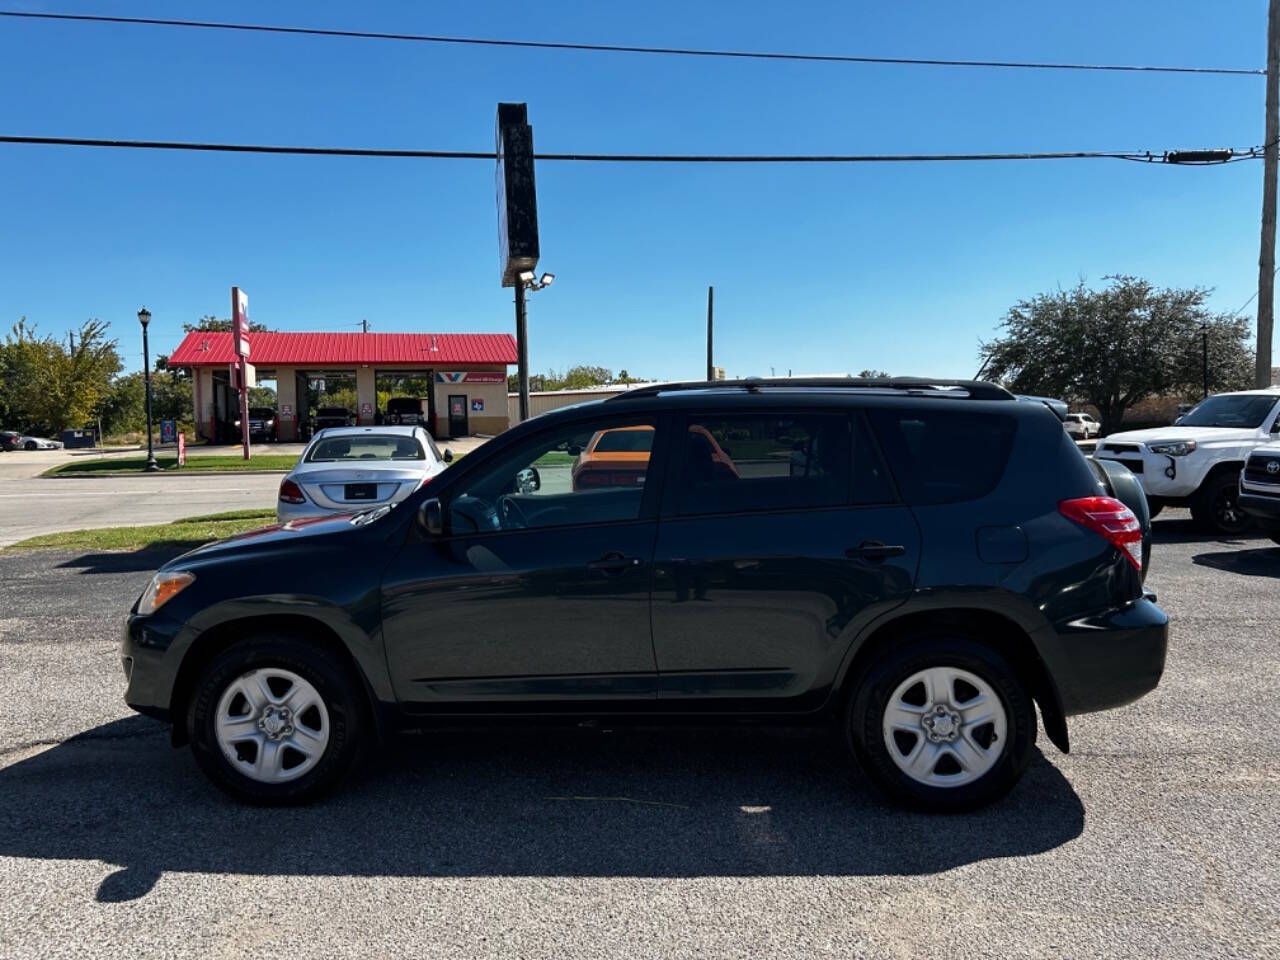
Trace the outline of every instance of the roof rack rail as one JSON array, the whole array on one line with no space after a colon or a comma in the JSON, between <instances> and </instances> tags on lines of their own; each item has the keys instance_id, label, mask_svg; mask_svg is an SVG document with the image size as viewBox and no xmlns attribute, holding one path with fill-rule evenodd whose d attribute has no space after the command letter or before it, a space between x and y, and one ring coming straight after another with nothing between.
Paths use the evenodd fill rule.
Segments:
<instances>
[{"instance_id":1,"label":"roof rack rail","mask_svg":"<svg viewBox=\"0 0 1280 960\"><path fill-rule=\"evenodd\" d=\"M656 396L666 393L714 389L739 389L752 393L771 388L889 390L913 393L917 395L953 396L963 391L963 399L992 400L1011 400L1015 397L1003 387L991 382L911 377L871 378L836 377L790 378L764 378L750 377L745 379L706 381L688 381L647 385L610 397L607 402Z\"/></svg>"}]
</instances>

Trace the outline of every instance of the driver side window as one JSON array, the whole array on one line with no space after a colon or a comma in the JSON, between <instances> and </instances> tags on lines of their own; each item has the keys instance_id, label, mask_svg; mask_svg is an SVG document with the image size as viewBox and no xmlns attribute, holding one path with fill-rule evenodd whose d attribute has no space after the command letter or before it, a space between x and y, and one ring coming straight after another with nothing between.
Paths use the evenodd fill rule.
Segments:
<instances>
[{"instance_id":1,"label":"driver side window","mask_svg":"<svg viewBox=\"0 0 1280 960\"><path fill-rule=\"evenodd\" d=\"M546 527L628 521L639 518L656 432L654 421L642 418L628 421L567 425L541 434L503 456L466 482L448 503L448 531L455 535Z\"/></svg>"}]
</instances>

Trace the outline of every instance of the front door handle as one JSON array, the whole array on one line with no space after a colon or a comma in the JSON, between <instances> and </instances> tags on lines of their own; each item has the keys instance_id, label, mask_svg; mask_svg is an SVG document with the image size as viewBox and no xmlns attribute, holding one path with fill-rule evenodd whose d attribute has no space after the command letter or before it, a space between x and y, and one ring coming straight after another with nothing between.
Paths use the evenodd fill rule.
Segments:
<instances>
[{"instance_id":1,"label":"front door handle","mask_svg":"<svg viewBox=\"0 0 1280 960\"><path fill-rule=\"evenodd\" d=\"M618 553L610 553L599 559L588 563L588 569L601 571L607 574L618 574L628 569L639 567L643 561L637 557L626 557Z\"/></svg>"},{"instance_id":2,"label":"front door handle","mask_svg":"<svg viewBox=\"0 0 1280 960\"><path fill-rule=\"evenodd\" d=\"M847 558L872 563L879 563L888 558L901 556L905 554L905 547L901 545L887 545L880 541L870 540L862 542L858 547L846 549L845 554Z\"/></svg>"}]
</instances>

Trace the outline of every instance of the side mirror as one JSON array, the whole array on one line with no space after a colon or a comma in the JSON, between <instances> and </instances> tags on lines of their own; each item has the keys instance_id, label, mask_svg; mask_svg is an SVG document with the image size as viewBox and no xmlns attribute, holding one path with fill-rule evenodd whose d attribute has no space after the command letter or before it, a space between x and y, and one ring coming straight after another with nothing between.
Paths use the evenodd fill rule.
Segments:
<instances>
[{"instance_id":1,"label":"side mirror","mask_svg":"<svg viewBox=\"0 0 1280 960\"><path fill-rule=\"evenodd\" d=\"M517 472L515 479L515 487L518 493L527 494L535 492L539 490L541 485L539 472L533 467L527 467Z\"/></svg>"},{"instance_id":2,"label":"side mirror","mask_svg":"<svg viewBox=\"0 0 1280 960\"><path fill-rule=\"evenodd\" d=\"M419 526L427 535L435 537L443 536L444 530L442 506L438 498L430 498L421 505L418 515Z\"/></svg>"},{"instance_id":3,"label":"side mirror","mask_svg":"<svg viewBox=\"0 0 1280 960\"><path fill-rule=\"evenodd\" d=\"M1270 430L1271 433L1274 434L1280 433L1280 416L1272 424Z\"/></svg>"},{"instance_id":4,"label":"side mirror","mask_svg":"<svg viewBox=\"0 0 1280 960\"><path fill-rule=\"evenodd\" d=\"M446 448L444 452L443 457L444 462L449 463L453 462L454 458L453 454L451 449Z\"/></svg>"}]
</instances>

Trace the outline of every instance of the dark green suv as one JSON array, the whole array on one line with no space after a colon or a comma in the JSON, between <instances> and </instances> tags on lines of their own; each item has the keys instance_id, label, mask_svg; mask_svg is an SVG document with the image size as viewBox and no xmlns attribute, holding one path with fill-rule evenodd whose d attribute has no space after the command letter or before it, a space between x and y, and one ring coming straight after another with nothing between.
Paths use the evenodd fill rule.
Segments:
<instances>
[{"instance_id":1,"label":"dark green suv","mask_svg":"<svg viewBox=\"0 0 1280 960\"><path fill-rule=\"evenodd\" d=\"M174 744L189 742L200 765L216 783L239 797L261 802L302 801L333 785L371 742L439 720L617 717L815 719L838 724L862 768L890 797L931 810L951 811L989 802L1014 786L1033 754L1038 703L1048 738L1066 751L1068 715L1123 705L1154 689L1163 670L1168 620L1144 591L1145 503L1136 512L1112 496L1105 472L1095 473L1050 411L986 383L890 380L700 382L649 387L530 419L457 462L397 507L273 527L202 547L164 566L128 617L122 649L129 705L173 723ZM651 431L650 443L592 443L608 431ZM590 450L590 484L573 480Z\"/></svg>"}]
</instances>

